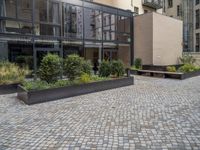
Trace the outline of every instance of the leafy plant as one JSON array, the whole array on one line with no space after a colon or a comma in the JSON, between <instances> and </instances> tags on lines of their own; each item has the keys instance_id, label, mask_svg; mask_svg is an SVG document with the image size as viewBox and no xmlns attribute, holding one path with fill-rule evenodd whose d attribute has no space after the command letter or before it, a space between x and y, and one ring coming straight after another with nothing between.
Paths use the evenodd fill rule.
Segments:
<instances>
[{"instance_id":1,"label":"leafy plant","mask_svg":"<svg viewBox=\"0 0 200 150\"><path fill-rule=\"evenodd\" d=\"M185 55L181 58L179 58L182 64L193 64L197 61L196 60L193 56L189 55Z\"/></svg>"},{"instance_id":2,"label":"leafy plant","mask_svg":"<svg viewBox=\"0 0 200 150\"><path fill-rule=\"evenodd\" d=\"M85 73L83 73L80 78L80 82L83 83L87 83L91 82L91 79L89 74Z\"/></svg>"},{"instance_id":3,"label":"leafy plant","mask_svg":"<svg viewBox=\"0 0 200 150\"><path fill-rule=\"evenodd\" d=\"M125 70L123 62L120 60L114 60L113 62L112 60L111 67L111 71L112 75L119 77L123 76L125 72Z\"/></svg>"},{"instance_id":4,"label":"leafy plant","mask_svg":"<svg viewBox=\"0 0 200 150\"><path fill-rule=\"evenodd\" d=\"M0 63L0 84L9 84L23 82L25 78L25 77L29 72L29 71L26 66L26 68L21 68L17 65L16 64L5 61L1 62Z\"/></svg>"},{"instance_id":5,"label":"leafy plant","mask_svg":"<svg viewBox=\"0 0 200 150\"><path fill-rule=\"evenodd\" d=\"M138 69L142 69L142 59L140 58L136 58L134 64L135 68Z\"/></svg>"},{"instance_id":6,"label":"leafy plant","mask_svg":"<svg viewBox=\"0 0 200 150\"><path fill-rule=\"evenodd\" d=\"M178 71L181 72L186 73L190 72L199 71L200 69L200 67L195 66L191 64L187 64L183 65L182 67L180 67Z\"/></svg>"},{"instance_id":7,"label":"leafy plant","mask_svg":"<svg viewBox=\"0 0 200 150\"><path fill-rule=\"evenodd\" d=\"M61 68L62 62L62 61L60 57L58 55L52 54L50 54L50 53L46 55L42 60L41 65L39 69L39 75L40 79L47 82L48 83L53 83L57 81L59 76L61 75L62 67Z\"/></svg>"},{"instance_id":8,"label":"leafy plant","mask_svg":"<svg viewBox=\"0 0 200 150\"><path fill-rule=\"evenodd\" d=\"M91 75L92 67L91 62L87 60L83 60L82 63L82 72L87 74L90 75Z\"/></svg>"},{"instance_id":9,"label":"leafy plant","mask_svg":"<svg viewBox=\"0 0 200 150\"><path fill-rule=\"evenodd\" d=\"M176 72L177 71L175 66L168 66L167 69L168 72Z\"/></svg>"},{"instance_id":10,"label":"leafy plant","mask_svg":"<svg viewBox=\"0 0 200 150\"><path fill-rule=\"evenodd\" d=\"M99 73L100 77L106 77L110 76L111 72L111 63L110 65L109 61L102 61L102 63L100 65L99 69Z\"/></svg>"}]
</instances>

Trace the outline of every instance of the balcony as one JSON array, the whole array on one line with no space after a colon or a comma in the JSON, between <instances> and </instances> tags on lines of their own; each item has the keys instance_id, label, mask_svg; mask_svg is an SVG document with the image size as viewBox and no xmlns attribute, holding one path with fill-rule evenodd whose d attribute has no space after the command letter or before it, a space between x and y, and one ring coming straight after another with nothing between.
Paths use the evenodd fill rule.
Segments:
<instances>
[{"instance_id":1,"label":"balcony","mask_svg":"<svg viewBox=\"0 0 200 150\"><path fill-rule=\"evenodd\" d=\"M155 9L159 9L163 7L163 4L162 0L143 0L143 6L149 7Z\"/></svg>"}]
</instances>

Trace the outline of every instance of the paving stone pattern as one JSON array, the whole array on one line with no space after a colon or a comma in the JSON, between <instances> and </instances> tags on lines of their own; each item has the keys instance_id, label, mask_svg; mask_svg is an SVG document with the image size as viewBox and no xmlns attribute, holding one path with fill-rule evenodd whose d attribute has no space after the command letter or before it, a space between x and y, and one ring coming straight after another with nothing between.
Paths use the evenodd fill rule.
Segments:
<instances>
[{"instance_id":1,"label":"paving stone pattern","mask_svg":"<svg viewBox=\"0 0 200 150\"><path fill-rule=\"evenodd\" d=\"M144 150L148 149L191 150L196 150L200 149L200 77L198 77L182 81L144 77L136 77L136 85L87 95L85 95L51 102L28 106L16 99L16 94L6 95L0 96L0 150L72 150L90 150L88 149L97 150L111 149L116 150L131 149L129 150L140 149Z\"/></svg>"}]
</instances>

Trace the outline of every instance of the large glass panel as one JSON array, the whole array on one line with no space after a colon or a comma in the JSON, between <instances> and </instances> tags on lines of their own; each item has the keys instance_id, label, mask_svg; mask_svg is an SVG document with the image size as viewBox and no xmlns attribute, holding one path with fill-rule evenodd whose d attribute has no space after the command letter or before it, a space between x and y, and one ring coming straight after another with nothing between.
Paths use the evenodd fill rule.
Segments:
<instances>
[{"instance_id":1,"label":"large glass panel","mask_svg":"<svg viewBox=\"0 0 200 150\"><path fill-rule=\"evenodd\" d=\"M44 21L42 22L47 22L47 0L35 0L35 21L37 22Z\"/></svg>"},{"instance_id":2,"label":"large glass panel","mask_svg":"<svg viewBox=\"0 0 200 150\"><path fill-rule=\"evenodd\" d=\"M35 27L35 34L38 35L43 35L56 36L60 36L60 28L61 27L52 25L46 24L36 24Z\"/></svg>"},{"instance_id":3,"label":"large glass panel","mask_svg":"<svg viewBox=\"0 0 200 150\"><path fill-rule=\"evenodd\" d=\"M86 14L84 18L85 21L84 22L85 26L84 24L85 34L85 39L96 40L101 40L102 38L102 20L101 15L102 13L100 11L96 10L89 9L85 8L84 10L84 14Z\"/></svg>"},{"instance_id":4,"label":"large glass panel","mask_svg":"<svg viewBox=\"0 0 200 150\"><path fill-rule=\"evenodd\" d=\"M4 16L12 18L16 18L16 0L1 0L1 3L3 6L1 10L1 15Z\"/></svg>"},{"instance_id":5,"label":"large glass panel","mask_svg":"<svg viewBox=\"0 0 200 150\"><path fill-rule=\"evenodd\" d=\"M18 0L18 17L19 19L30 20L32 19L32 0Z\"/></svg>"},{"instance_id":6,"label":"large glass panel","mask_svg":"<svg viewBox=\"0 0 200 150\"><path fill-rule=\"evenodd\" d=\"M82 38L83 32L83 9L81 7L70 5L67 4L65 8L65 15L64 13L65 19L64 18L65 26L65 36L71 38Z\"/></svg>"},{"instance_id":7,"label":"large glass panel","mask_svg":"<svg viewBox=\"0 0 200 150\"><path fill-rule=\"evenodd\" d=\"M103 16L103 31L104 29L103 36L103 40L110 41L116 40L116 33L115 35L116 26L117 22L116 24L116 16L113 14L104 13Z\"/></svg>"},{"instance_id":8,"label":"large glass panel","mask_svg":"<svg viewBox=\"0 0 200 150\"><path fill-rule=\"evenodd\" d=\"M54 24L59 24L60 23L60 19L59 15L60 17L59 12L59 3L54 2L50 1L49 4L49 22L53 23Z\"/></svg>"}]
</instances>

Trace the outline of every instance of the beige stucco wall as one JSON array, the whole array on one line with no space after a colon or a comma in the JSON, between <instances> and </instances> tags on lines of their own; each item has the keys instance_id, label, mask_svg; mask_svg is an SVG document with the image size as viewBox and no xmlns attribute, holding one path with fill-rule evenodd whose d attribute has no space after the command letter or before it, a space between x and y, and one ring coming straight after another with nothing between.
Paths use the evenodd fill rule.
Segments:
<instances>
[{"instance_id":1,"label":"beige stucco wall","mask_svg":"<svg viewBox=\"0 0 200 150\"><path fill-rule=\"evenodd\" d=\"M153 29L152 31L153 25L153 17L150 12L147 14L134 17L134 58L140 58L143 60L143 64L153 64L153 45Z\"/></svg>"},{"instance_id":2,"label":"beige stucco wall","mask_svg":"<svg viewBox=\"0 0 200 150\"><path fill-rule=\"evenodd\" d=\"M134 18L134 48L135 58L140 58L143 60L143 64L146 65L171 65L178 64L178 58L182 56L182 26L182 21L169 17L156 13L149 13L147 14L141 15Z\"/></svg>"},{"instance_id":3,"label":"beige stucco wall","mask_svg":"<svg viewBox=\"0 0 200 150\"><path fill-rule=\"evenodd\" d=\"M172 65L177 64L179 63L178 59L182 56L182 42L183 32L183 25L182 21L169 17L165 16L155 13L153 13L153 58L153 64L156 65Z\"/></svg>"}]
</instances>

